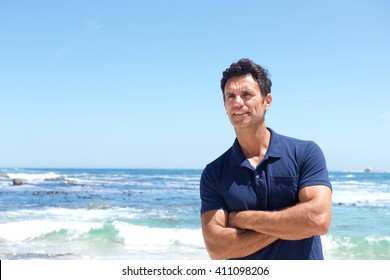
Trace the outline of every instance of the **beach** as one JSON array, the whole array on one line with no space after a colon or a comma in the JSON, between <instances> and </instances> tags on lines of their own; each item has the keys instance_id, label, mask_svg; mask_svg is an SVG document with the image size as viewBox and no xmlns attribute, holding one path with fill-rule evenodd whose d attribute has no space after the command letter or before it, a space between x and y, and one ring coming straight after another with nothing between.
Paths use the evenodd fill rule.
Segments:
<instances>
[{"instance_id":1,"label":"beach","mask_svg":"<svg viewBox=\"0 0 390 280\"><path fill-rule=\"evenodd\" d=\"M200 213L199 182L202 170L163 169L159 170L141 169L14 169L1 168L0 175L0 259L140 260L205 260L209 259L204 246L200 225ZM331 228L328 234L322 237L325 259L368 260L390 260L390 176L389 172L334 171L329 174L333 187L333 212ZM15 178L22 180L22 185L12 185Z\"/></svg>"}]
</instances>

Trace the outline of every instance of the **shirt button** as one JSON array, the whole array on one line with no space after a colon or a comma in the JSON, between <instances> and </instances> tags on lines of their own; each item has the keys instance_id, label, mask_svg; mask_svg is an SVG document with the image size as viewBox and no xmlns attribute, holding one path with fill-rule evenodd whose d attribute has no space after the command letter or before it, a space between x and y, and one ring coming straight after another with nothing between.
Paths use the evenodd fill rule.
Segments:
<instances>
[{"instance_id":1,"label":"shirt button","mask_svg":"<svg viewBox=\"0 0 390 280\"><path fill-rule=\"evenodd\" d=\"M260 175L256 175L256 178L259 179L260 177Z\"/></svg>"}]
</instances>

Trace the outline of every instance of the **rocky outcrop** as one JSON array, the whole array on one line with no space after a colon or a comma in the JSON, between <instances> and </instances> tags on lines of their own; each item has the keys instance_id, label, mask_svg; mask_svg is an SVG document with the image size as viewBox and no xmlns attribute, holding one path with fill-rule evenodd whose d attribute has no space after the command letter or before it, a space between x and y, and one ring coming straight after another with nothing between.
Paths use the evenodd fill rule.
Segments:
<instances>
[{"instance_id":1,"label":"rocky outcrop","mask_svg":"<svg viewBox=\"0 0 390 280\"><path fill-rule=\"evenodd\" d=\"M13 180L13 185L16 186L23 185L23 183L22 179L16 178L14 179Z\"/></svg>"},{"instance_id":2,"label":"rocky outcrop","mask_svg":"<svg viewBox=\"0 0 390 280\"><path fill-rule=\"evenodd\" d=\"M5 173L0 173L0 178L7 178L8 180L9 176Z\"/></svg>"}]
</instances>

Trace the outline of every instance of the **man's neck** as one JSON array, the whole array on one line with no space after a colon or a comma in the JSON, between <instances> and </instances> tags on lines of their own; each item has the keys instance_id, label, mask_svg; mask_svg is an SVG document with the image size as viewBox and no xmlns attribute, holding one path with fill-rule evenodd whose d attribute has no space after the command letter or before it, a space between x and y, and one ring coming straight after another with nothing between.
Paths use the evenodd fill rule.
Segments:
<instances>
[{"instance_id":1,"label":"man's neck","mask_svg":"<svg viewBox=\"0 0 390 280\"><path fill-rule=\"evenodd\" d=\"M246 129L239 130L235 130L236 132L237 139L240 145L241 149L245 156L255 169L264 157L267 151L270 142L271 134L264 124L261 126L254 130Z\"/></svg>"}]
</instances>

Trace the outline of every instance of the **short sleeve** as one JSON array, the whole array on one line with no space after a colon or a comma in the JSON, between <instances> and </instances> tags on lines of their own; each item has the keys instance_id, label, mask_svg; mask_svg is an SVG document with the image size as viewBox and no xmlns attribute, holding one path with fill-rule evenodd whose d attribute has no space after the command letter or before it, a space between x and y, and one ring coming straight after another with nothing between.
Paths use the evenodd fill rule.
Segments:
<instances>
[{"instance_id":1,"label":"short sleeve","mask_svg":"<svg viewBox=\"0 0 390 280\"><path fill-rule=\"evenodd\" d=\"M300 189L307 186L318 185L323 185L327 186L332 189L332 186L330 182L325 158L323 153L320 147L314 142L309 142L301 151L301 156L302 162L300 162L299 183L298 188Z\"/></svg>"},{"instance_id":2,"label":"short sleeve","mask_svg":"<svg viewBox=\"0 0 390 280\"><path fill-rule=\"evenodd\" d=\"M222 196L219 190L219 184L217 178L216 173L209 165L203 170L200 182L200 187L201 209L201 214L211 210L223 209L227 209L226 205Z\"/></svg>"}]
</instances>

